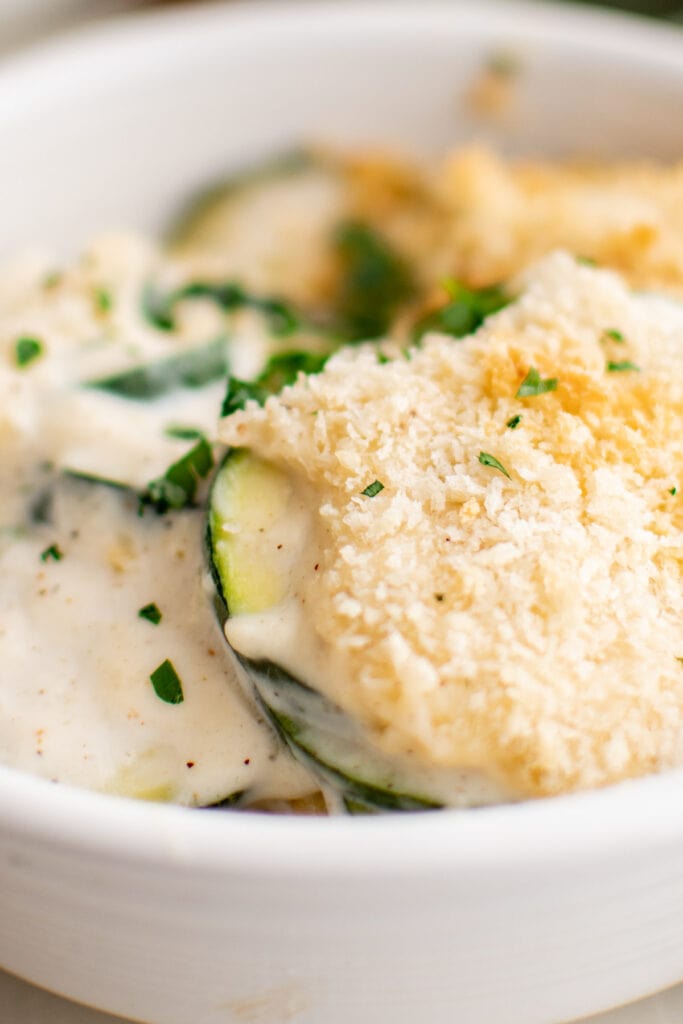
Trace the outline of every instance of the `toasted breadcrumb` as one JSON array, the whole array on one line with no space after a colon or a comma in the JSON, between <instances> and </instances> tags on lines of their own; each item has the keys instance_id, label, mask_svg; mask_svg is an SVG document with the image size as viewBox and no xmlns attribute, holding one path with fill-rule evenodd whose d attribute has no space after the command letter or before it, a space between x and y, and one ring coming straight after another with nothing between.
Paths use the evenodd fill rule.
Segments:
<instances>
[{"instance_id":1,"label":"toasted breadcrumb","mask_svg":"<svg viewBox=\"0 0 683 1024\"><path fill-rule=\"evenodd\" d=\"M518 300L485 323L476 335L461 341L433 335L408 357L381 364L370 347L342 350L319 376L304 377L260 408L253 403L222 422L222 440L246 447L306 480L316 496L317 527L326 540L318 571L310 575L306 597L310 626L345 664L344 676L330 684L331 695L364 722L384 750L413 753L431 763L482 769L524 795L544 795L597 786L682 762L683 756L683 610L683 503L671 490L683 471L683 310L670 300L634 295L616 274L579 264L573 256L558 252L517 282ZM559 381L556 391L525 398L515 396L530 368ZM631 360L640 371L608 372L609 359ZM493 455L509 471L510 479L478 459L481 452ZM385 488L371 499L361 493L375 479ZM520 412L524 417L513 431L505 424Z\"/></svg>"},{"instance_id":2,"label":"toasted breadcrumb","mask_svg":"<svg viewBox=\"0 0 683 1024\"><path fill-rule=\"evenodd\" d=\"M444 246L451 274L477 286L506 280L553 249L563 248L621 272L635 287L670 290L683 294L683 162L668 167L644 162L585 164L530 162L509 163L485 148L471 147L456 151L440 170L435 191L449 212L441 221L447 228Z\"/></svg>"}]
</instances>

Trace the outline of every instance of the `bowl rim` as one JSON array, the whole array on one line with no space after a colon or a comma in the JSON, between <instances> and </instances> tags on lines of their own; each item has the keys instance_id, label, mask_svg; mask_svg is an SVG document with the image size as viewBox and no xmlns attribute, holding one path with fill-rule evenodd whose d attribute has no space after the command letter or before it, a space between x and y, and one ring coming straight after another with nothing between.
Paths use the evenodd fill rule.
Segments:
<instances>
[{"instance_id":1,"label":"bowl rim","mask_svg":"<svg viewBox=\"0 0 683 1024\"><path fill-rule=\"evenodd\" d=\"M88 852L105 861L162 865L174 870L279 878L305 875L310 878L386 875L405 877L442 871L491 876L523 867L552 869L588 861L609 863L647 851L673 849L683 841L683 768L599 790L516 804L461 811L359 818L316 818L222 813L162 804L149 804L58 784L0 764L0 842L46 844L57 857ZM228 25L232 33L265 33L281 42L291 33L309 32L426 31L439 33L455 24L505 33L506 40L547 40L557 36L590 54L631 59L683 81L683 31L676 26L651 23L635 16L587 9L571 4L549 6L530 0L484 0L475 6L464 0L330 0L264 1L134 13L82 27L4 59L0 72L0 119L16 120L24 106L35 101L49 79L61 91L79 87L90 75L101 76L117 64L122 47L137 60L147 59L151 34L155 53L186 46L188 33L199 40Z\"/></svg>"},{"instance_id":2,"label":"bowl rim","mask_svg":"<svg viewBox=\"0 0 683 1024\"><path fill-rule=\"evenodd\" d=\"M573 0L561 4L538 0L477 0L476 6L465 0L241 0L209 0L196 6L130 11L67 29L3 57L0 73L0 117L16 115L19 106L42 95L41 80L52 74L52 84L57 90L82 83L85 73L100 75L118 66L121 47L126 47L126 60L156 60L173 45L179 54L194 37L202 37L229 24L231 33L242 33L247 42L254 31L281 44L290 36L301 32L352 33L357 36L359 31L406 32L429 27L435 35L457 23L470 30L479 28L492 35L501 30L510 44L520 40L542 43L561 36L564 46L578 46L586 52L643 62L660 73L683 74L683 27L673 23L661 23L633 13L586 7Z\"/></svg>"}]
</instances>

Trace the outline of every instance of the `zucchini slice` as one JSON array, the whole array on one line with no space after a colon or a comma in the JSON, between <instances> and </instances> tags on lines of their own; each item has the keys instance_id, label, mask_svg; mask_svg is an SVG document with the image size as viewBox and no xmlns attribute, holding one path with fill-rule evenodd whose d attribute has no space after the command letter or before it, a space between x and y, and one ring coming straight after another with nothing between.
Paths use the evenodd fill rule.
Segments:
<instances>
[{"instance_id":1,"label":"zucchini slice","mask_svg":"<svg viewBox=\"0 0 683 1024\"><path fill-rule=\"evenodd\" d=\"M245 653L233 646L233 652L244 670L250 686L290 750L316 774L331 810L353 813L435 809L443 805L443 800L429 791L428 772L408 773L400 762L373 749L356 722L328 698L265 657ZM218 612L223 620L267 613L286 599L298 546L296 536L305 538L305 531L296 520L299 512L296 491L286 474L246 450L234 449L229 452L214 480L209 502L208 539L210 565L218 596ZM295 538L289 557L282 555L279 537Z\"/></svg>"},{"instance_id":2,"label":"zucchini slice","mask_svg":"<svg viewBox=\"0 0 683 1024\"><path fill-rule=\"evenodd\" d=\"M348 185L341 164L332 156L308 150L300 150L271 160L210 187L189 203L172 225L168 238L171 254L190 263L195 275L238 282L250 291L279 295L301 309L314 309L324 303L335 268L329 240L335 224L346 216Z\"/></svg>"},{"instance_id":3,"label":"zucchini slice","mask_svg":"<svg viewBox=\"0 0 683 1024\"><path fill-rule=\"evenodd\" d=\"M296 149L278 155L209 185L190 198L171 223L167 232L167 241L169 245L184 252L216 247L231 243L232 218L242 201L251 202L274 185L309 173L316 167L316 159L310 151L303 149Z\"/></svg>"},{"instance_id":4,"label":"zucchini slice","mask_svg":"<svg viewBox=\"0 0 683 1024\"><path fill-rule=\"evenodd\" d=\"M85 387L101 390L131 401L150 401L181 389L199 389L226 377L229 370L226 338L220 337L205 344L155 362L143 365L100 379L84 382Z\"/></svg>"}]
</instances>

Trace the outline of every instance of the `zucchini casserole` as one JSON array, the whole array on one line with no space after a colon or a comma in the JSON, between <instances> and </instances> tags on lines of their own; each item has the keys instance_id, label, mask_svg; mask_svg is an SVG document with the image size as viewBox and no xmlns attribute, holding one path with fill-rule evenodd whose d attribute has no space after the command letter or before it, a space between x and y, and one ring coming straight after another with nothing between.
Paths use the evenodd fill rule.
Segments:
<instances>
[{"instance_id":1,"label":"zucchini casserole","mask_svg":"<svg viewBox=\"0 0 683 1024\"><path fill-rule=\"evenodd\" d=\"M479 805L566 793L683 765L683 166L510 163L473 147L427 169L375 153L296 152L219 183L182 211L161 245L120 233L97 241L70 267L34 250L20 255L0 278L1 506L0 517L0 762L50 778L121 795L201 806L304 812L370 813Z\"/></svg>"}]
</instances>

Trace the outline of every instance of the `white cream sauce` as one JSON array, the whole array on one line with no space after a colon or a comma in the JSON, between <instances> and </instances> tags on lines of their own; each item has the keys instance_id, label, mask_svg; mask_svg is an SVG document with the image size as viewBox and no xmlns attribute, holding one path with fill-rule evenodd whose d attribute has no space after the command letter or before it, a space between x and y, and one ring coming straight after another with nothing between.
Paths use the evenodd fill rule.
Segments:
<instances>
[{"instance_id":1,"label":"white cream sauce","mask_svg":"<svg viewBox=\"0 0 683 1024\"><path fill-rule=\"evenodd\" d=\"M350 670L342 654L323 641L314 628L305 603L318 564L323 561L324 537L316 530L315 511L321 500L308 484L291 476L283 478L289 490L281 512L263 532L259 542L259 559L281 578L275 589L285 596L273 606L262 611L233 615L224 626L229 643L247 659L268 661L283 668L295 678L329 699L326 711L320 702L308 701L303 715L307 726L300 737L305 746L318 751L322 760L351 776L379 786L386 785L398 793L427 798L455 808L509 802L517 798L510 788L484 772L466 767L446 769L419 761L416 757L389 756L378 749L369 733L349 716L334 711L344 705L344 693ZM289 718L295 710L285 686L264 693L264 701ZM335 793L325 790L329 809L335 808ZM239 532L239 524L227 522L227 532Z\"/></svg>"},{"instance_id":2,"label":"white cream sauce","mask_svg":"<svg viewBox=\"0 0 683 1024\"><path fill-rule=\"evenodd\" d=\"M0 490L0 762L52 779L130 796L196 805L216 803L244 790L248 800L299 798L316 788L306 771L295 763L241 690L214 611L212 587L205 569L203 508L141 517L130 494L64 476L65 469L89 472L141 489L193 446L191 442L169 438L164 431L171 424L195 427L214 437L225 382L147 402L134 402L82 387L80 383L177 353L214 337L227 326L214 310L196 302L179 316L179 329L169 336L145 323L140 312L141 289L148 277L170 275L153 250L136 241L114 238L96 247L80 266L45 285L48 262L32 259L5 273L0 286ZM166 658L171 660L182 683L184 702L168 705L156 695L149 676ZM16 341L21 335L41 339L42 354L24 368L16 365ZM155 602L163 616L158 626L138 616L140 608ZM106 287L112 311L97 309L96 290ZM57 545L62 558L40 560L50 545Z\"/></svg>"}]
</instances>

